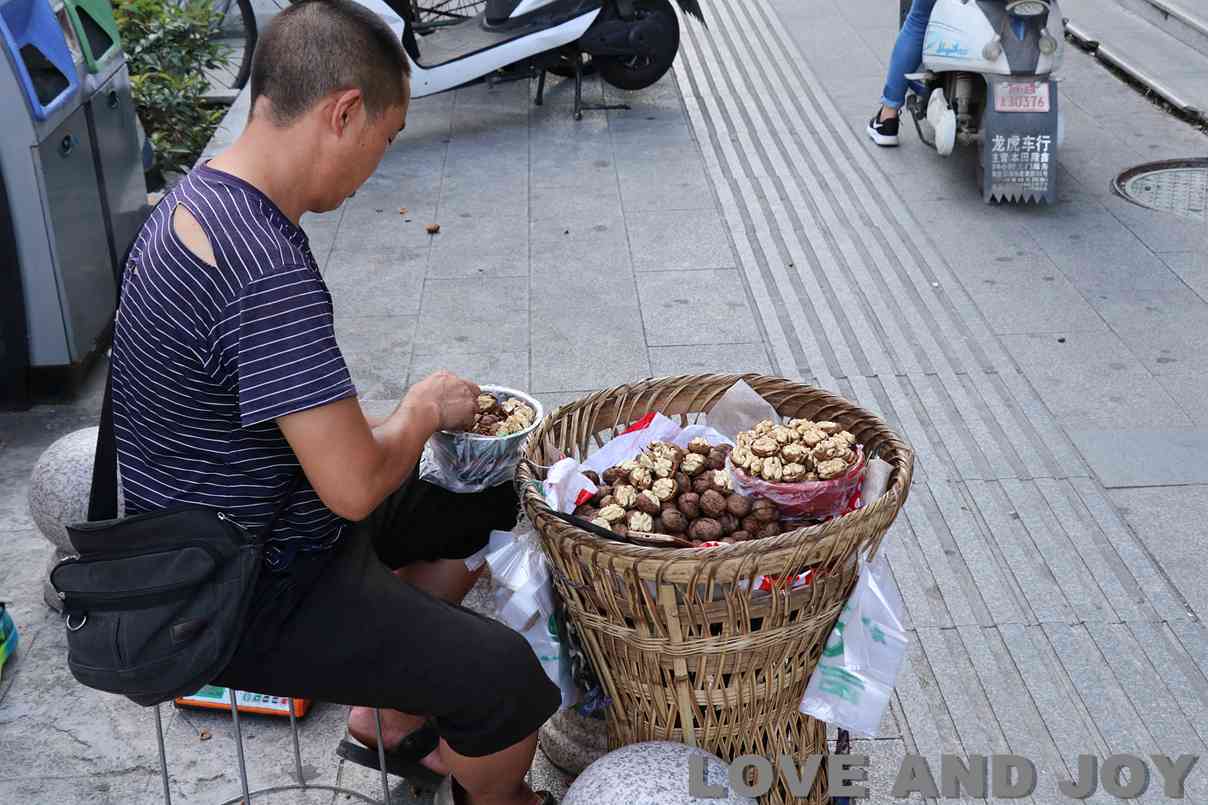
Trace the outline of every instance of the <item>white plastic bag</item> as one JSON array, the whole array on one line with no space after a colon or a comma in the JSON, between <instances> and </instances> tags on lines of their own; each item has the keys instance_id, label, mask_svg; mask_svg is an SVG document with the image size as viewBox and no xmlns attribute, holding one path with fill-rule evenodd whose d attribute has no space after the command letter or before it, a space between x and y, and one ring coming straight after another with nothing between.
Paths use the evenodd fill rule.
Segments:
<instances>
[{"instance_id":1,"label":"white plastic bag","mask_svg":"<svg viewBox=\"0 0 1208 805\"><path fill-rule=\"evenodd\" d=\"M902 624L903 603L882 550L872 562L863 564L857 584L828 639L819 663L810 679L800 707L801 712L860 735L876 737L880 722L891 697L906 649L907 637Z\"/></svg>"},{"instance_id":2,"label":"white plastic bag","mask_svg":"<svg viewBox=\"0 0 1208 805\"><path fill-rule=\"evenodd\" d=\"M504 623L521 634L531 646L547 675L561 690L563 707L573 706L577 701L579 692L572 678L570 665L566 650L558 636L555 617L555 599L547 561L538 543L538 536L527 521L522 521L513 532L493 532L485 559L496 585L497 616Z\"/></svg>"}]
</instances>

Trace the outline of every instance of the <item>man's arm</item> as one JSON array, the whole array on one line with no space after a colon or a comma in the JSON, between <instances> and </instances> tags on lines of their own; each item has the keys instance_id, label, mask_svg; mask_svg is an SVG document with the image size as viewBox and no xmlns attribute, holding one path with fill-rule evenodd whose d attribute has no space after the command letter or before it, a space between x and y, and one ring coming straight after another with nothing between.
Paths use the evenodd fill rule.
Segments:
<instances>
[{"instance_id":1,"label":"man's arm","mask_svg":"<svg viewBox=\"0 0 1208 805\"><path fill-rule=\"evenodd\" d=\"M398 488L414 468L429 437L439 429L462 429L472 423L479 388L447 372L438 372L411 388L394 412L372 428L355 399L350 398L280 417L276 420L298 458L311 484L325 505L339 516L355 521L364 519L391 493Z\"/></svg>"}]
</instances>

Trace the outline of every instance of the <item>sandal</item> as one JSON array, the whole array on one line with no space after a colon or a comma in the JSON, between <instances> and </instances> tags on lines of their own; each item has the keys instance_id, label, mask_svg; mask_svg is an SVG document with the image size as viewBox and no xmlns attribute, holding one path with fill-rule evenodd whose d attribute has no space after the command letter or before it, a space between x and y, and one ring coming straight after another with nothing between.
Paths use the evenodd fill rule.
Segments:
<instances>
[{"instance_id":1,"label":"sandal","mask_svg":"<svg viewBox=\"0 0 1208 805\"><path fill-rule=\"evenodd\" d=\"M385 751L385 771L389 774L406 779L412 786L422 791L435 791L447 779L421 764L421 760L435 750L440 742L434 724L428 723L404 737L396 747ZM381 770L378 748L368 748L350 739L342 739L335 753L340 757L364 767L376 770Z\"/></svg>"},{"instance_id":2,"label":"sandal","mask_svg":"<svg viewBox=\"0 0 1208 805\"><path fill-rule=\"evenodd\" d=\"M436 791L434 796L433 805L457 805L453 791L454 781L451 776L444 779ZM557 800L549 791L539 791L534 792L540 799L540 805L559 805Z\"/></svg>"}]
</instances>

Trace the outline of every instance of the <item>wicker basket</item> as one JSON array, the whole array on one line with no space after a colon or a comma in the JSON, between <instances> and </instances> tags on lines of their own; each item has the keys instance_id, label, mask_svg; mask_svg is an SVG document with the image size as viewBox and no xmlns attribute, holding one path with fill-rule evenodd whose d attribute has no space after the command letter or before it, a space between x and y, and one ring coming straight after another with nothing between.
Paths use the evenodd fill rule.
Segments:
<instances>
[{"instance_id":1,"label":"wicker basket","mask_svg":"<svg viewBox=\"0 0 1208 805\"><path fill-rule=\"evenodd\" d=\"M608 721L610 747L651 740L670 740L698 746L729 760L749 753L777 760L783 752L799 759L826 751L825 725L798 713L799 703L825 642L857 578L859 552L874 552L908 496L914 453L881 419L830 393L785 379L755 375L704 375L653 379L600 392L558 408L532 433L516 476L526 509L553 564L555 582L611 702ZM663 549L629 545L596 537L553 516L534 484L548 466L568 455L581 458L651 410L690 423L700 419L739 378L746 381L783 416L837 421L893 467L889 488L881 498L843 517L771 538L708 549ZM815 572L812 585L753 597L741 584L762 576L789 578L807 568ZM782 778L761 803L795 802ZM822 771L807 802L825 803Z\"/></svg>"}]
</instances>

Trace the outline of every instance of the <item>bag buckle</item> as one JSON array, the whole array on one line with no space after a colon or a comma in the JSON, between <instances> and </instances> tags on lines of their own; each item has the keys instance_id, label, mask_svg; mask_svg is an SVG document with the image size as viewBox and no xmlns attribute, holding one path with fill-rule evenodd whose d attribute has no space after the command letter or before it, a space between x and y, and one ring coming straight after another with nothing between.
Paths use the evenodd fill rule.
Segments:
<instances>
[{"instance_id":1,"label":"bag buckle","mask_svg":"<svg viewBox=\"0 0 1208 805\"><path fill-rule=\"evenodd\" d=\"M88 620L87 614L84 614L82 619L78 625L73 626L71 622L72 614L68 613L65 619L66 623L66 627L69 632L77 632L84 627Z\"/></svg>"}]
</instances>

